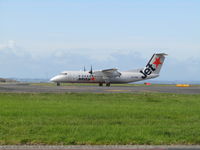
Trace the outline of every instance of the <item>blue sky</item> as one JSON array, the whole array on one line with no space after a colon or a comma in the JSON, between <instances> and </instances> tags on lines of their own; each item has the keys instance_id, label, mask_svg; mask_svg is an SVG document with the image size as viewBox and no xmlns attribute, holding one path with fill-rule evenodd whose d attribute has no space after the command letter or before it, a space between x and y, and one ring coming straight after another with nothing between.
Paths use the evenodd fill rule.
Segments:
<instances>
[{"instance_id":1,"label":"blue sky","mask_svg":"<svg viewBox=\"0 0 200 150\"><path fill-rule=\"evenodd\" d=\"M196 0L185 1L183 0L170 0L166 1L152 0L120 0L103 0L99 1L91 0L84 0L68 1L60 0L54 1L48 0L23 0L14 1L12 0L0 0L0 57L1 77L14 77L43 78L50 77L63 70L78 70L82 69L84 65L89 67L92 63L96 69L115 67L123 70L140 67L144 66L153 53L158 52L164 52L169 54L161 74L160 80L199 80L198 74L200 74L200 14L200 1Z\"/></svg>"}]
</instances>

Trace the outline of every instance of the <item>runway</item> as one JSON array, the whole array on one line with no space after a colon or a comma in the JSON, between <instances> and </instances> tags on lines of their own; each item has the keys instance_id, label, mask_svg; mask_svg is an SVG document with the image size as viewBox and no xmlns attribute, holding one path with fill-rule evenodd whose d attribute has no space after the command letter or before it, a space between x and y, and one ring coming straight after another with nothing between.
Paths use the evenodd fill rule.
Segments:
<instances>
[{"instance_id":1,"label":"runway","mask_svg":"<svg viewBox=\"0 0 200 150\"><path fill-rule=\"evenodd\" d=\"M90 86L82 85L75 85L63 86L45 85L39 85L25 84L21 84L17 83L19 84L0 84L0 93L136 93L140 92L144 93L148 92L159 93L167 93L186 94L200 94L200 86L181 87L177 87L174 85L163 85L165 86L159 85L146 86L144 85L123 86L117 86L105 87L100 87L96 85L88 85Z\"/></svg>"}]
</instances>

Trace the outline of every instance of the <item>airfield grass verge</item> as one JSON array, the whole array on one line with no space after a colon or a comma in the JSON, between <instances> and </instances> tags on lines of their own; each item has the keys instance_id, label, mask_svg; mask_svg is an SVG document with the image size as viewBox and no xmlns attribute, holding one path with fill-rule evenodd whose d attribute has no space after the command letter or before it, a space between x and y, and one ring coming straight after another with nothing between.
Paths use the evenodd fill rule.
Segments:
<instances>
[{"instance_id":1,"label":"airfield grass verge","mask_svg":"<svg viewBox=\"0 0 200 150\"><path fill-rule=\"evenodd\" d=\"M149 93L127 94L100 94L82 93L60 94L12 94L0 93L0 145L25 144L43 144L74 145L78 144L82 145L89 144L104 144L108 145L115 144L151 144L155 145L162 144L200 144L200 95L188 95Z\"/></svg>"}]
</instances>

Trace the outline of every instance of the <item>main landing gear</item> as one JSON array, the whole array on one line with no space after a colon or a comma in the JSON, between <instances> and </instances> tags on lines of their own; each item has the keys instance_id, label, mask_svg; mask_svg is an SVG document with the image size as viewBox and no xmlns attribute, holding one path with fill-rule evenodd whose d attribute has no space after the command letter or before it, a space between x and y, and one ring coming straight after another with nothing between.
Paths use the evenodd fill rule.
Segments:
<instances>
[{"instance_id":1,"label":"main landing gear","mask_svg":"<svg viewBox=\"0 0 200 150\"><path fill-rule=\"evenodd\" d=\"M106 86L109 87L110 87L110 83L106 83ZM99 83L99 86L103 86L103 83Z\"/></svg>"},{"instance_id":2,"label":"main landing gear","mask_svg":"<svg viewBox=\"0 0 200 150\"><path fill-rule=\"evenodd\" d=\"M110 83L106 83L106 86L109 87L110 87Z\"/></svg>"},{"instance_id":3,"label":"main landing gear","mask_svg":"<svg viewBox=\"0 0 200 150\"><path fill-rule=\"evenodd\" d=\"M57 86L60 86L60 84L61 83L57 82Z\"/></svg>"}]
</instances>

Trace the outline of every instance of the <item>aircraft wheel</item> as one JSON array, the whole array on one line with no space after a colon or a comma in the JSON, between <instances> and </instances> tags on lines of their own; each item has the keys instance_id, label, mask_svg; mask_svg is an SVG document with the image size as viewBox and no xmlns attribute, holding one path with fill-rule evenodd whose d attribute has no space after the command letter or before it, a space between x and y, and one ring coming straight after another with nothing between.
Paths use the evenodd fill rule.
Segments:
<instances>
[{"instance_id":1,"label":"aircraft wheel","mask_svg":"<svg viewBox=\"0 0 200 150\"><path fill-rule=\"evenodd\" d=\"M57 86L60 86L60 84L61 83L57 82Z\"/></svg>"},{"instance_id":2,"label":"aircraft wheel","mask_svg":"<svg viewBox=\"0 0 200 150\"><path fill-rule=\"evenodd\" d=\"M106 83L106 86L109 87L110 87L110 83Z\"/></svg>"},{"instance_id":3,"label":"aircraft wheel","mask_svg":"<svg viewBox=\"0 0 200 150\"><path fill-rule=\"evenodd\" d=\"M103 83L99 83L99 86L103 86Z\"/></svg>"}]
</instances>

